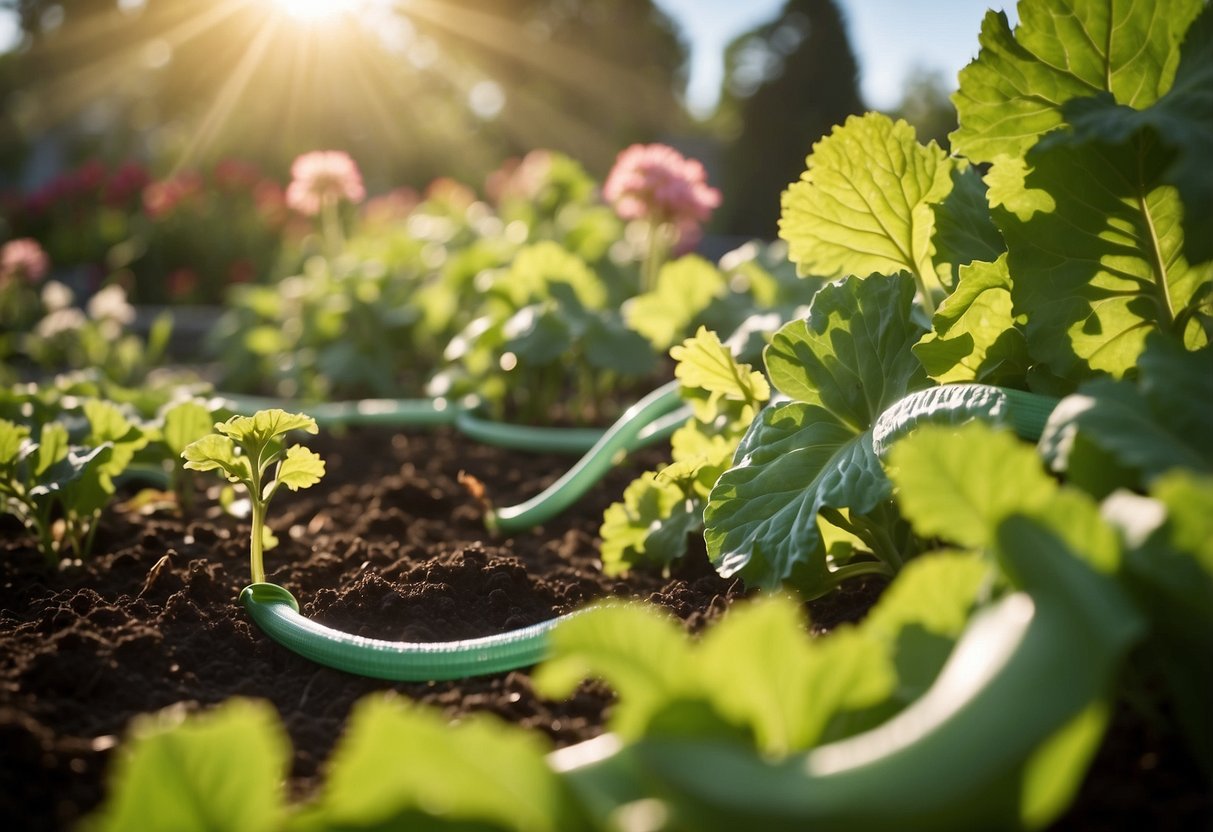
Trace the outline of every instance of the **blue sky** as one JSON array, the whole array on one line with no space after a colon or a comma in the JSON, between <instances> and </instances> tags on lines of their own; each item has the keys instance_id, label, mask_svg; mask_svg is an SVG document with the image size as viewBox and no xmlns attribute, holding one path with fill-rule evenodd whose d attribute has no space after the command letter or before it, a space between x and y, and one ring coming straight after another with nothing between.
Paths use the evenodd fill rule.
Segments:
<instances>
[{"instance_id":1,"label":"blue sky","mask_svg":"<svg viewBox=\"0 0 1213 832\"><path fill-rule=\"evenodd\" d=\"M838 0L860 68L861 88L867 106L886 109L898 104L905 75L916 66L939 70L954 87L956 73L976 55L981 21L987 8L1005 9L1014 24L1014 2L998 0ZM737 34L776 17L785 0L654 0L685 29L692 49L688 104L699 114L710 111L721 84L723 47Z\"/></svg>"}]
</instances>

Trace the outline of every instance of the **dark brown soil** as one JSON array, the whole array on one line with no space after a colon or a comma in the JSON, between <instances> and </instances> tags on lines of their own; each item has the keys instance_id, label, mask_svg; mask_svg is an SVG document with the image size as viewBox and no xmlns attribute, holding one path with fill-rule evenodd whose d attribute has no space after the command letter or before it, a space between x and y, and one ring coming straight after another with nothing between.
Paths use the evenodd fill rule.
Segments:
<instances>
[{"instance_id":1,"label":"dark brown soil","mask_svg":"<svg viewBox=\"0 0 1213 832\"><path fill-rule=\"evenodd\" d=\"M552 702L534 695L526 670L454 682L395 684L352 676L313 664L284 650L251 625L234 599L248 579L246 526L205 508L195 517L109 515L101 528L93 560L49 573L13 518L0 518L0 806L7 830L67 829L102 799L105 764L132 716L181 702L198 709L236 695L267 699L276 706L295 746L291 790L298 797L312 790L353 701L374 690L394 689L451 715L484 709L545 734L561 747L600 733L611 694L602 686L586 685L570 701ZM492 540L485 533L479 510L456 480L461 469L478 477L501 503L513 503L542 489L571 464L566 457L503 452L444 433L407 435L367 431L318 441L329 471L318 487L277 498L270 521L282 543L267 555L267 578L293 591L307 615L342 630L383 638L439 641L498 633L547 619L605 595L646 599L672 610L693 632L719 616L743 593L740 584L717 577L699 549L668 577L650 571L609 579L599 570L597 534L603 509L638 471L660 459L656 451L640 454L633 467L616 470L572 511L546 526L509 539ZM1208 828L1209 801L1191 764L1172 737L1146 736L1132 716L1113 732L1074 813L1059 828L1111 830L1126 811L1147 828ZM875 579L811 605L809 614L819 629L861 617L880 590ZM1169 801L1162 809L1177 826L1159 822L1154 797Z\"/></svg>"}]
</instances>

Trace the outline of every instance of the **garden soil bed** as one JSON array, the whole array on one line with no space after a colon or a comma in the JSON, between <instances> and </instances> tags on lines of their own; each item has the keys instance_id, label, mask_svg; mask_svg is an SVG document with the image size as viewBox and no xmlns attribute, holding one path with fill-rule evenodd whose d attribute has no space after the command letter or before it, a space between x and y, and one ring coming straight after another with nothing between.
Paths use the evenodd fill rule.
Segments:
<instances>
[{"instance_id":1,"label":"garden soil bed","mask_svg":"<svg viewBox=\"0 0 1213 832\"><path fill-rule=\"evenodd\" d=\"M278 710L295 747L289 787L296 798L308 795L323 776L323 766L355 700L376 690L393 690L441 709L449 716L484 710L544 733L559 747L600 734L611 696L602 685L585 685L570 701L550 702L533 694L526 670L441 683L391 683L346 675L294 656L253 627L235 600L248 577L246 525L218 513L203 499L195 516L107 514L92 560L48 573L28 538L11 517L0 518L0 807L6 830L67 829L102 800L106 765L132 716L179 703L196 710L237 695L270 700ZM328 463L327 477L310 491L281 495L271 509L271 524L282 542L267 555L267 578L293 591L307 615L341 630L382 638L435 641L487 635L542 621L605 595L645 599L668 608L694 632L721 615L744 593L741 584L716 576L700 548L668 577L649 571L614 580L601 574L596 537L602 511L638 471L662 458L656 450L638 454L633 466L617 470L567 514L532 532L497 541L485 534L478 507L457 482L460 470L477 476L500 503L517 502L552 482L571 462L567 457L507 452L475 445L451 433L399 434L383 431L356 431L313 441ZM1123 708L1074 809L1057 829L1211 828L1208 789L1174 738ZM816 629L860 618L882 587L873 579L808 606Z\"/></svg>"}]
</instances>

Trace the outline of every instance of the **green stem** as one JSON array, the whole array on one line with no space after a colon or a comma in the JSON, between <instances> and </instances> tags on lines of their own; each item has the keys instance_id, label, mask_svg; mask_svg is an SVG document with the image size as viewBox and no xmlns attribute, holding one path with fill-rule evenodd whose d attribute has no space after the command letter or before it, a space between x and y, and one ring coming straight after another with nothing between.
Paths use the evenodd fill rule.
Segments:
<instances>
[{"instance_id":1,"label":"green stem","mask_svg":"<svg viewBox=\"0 0 1213 832\"><path fill-rule=\"evenodd\" d=\"M839 586L846 580L867 575L877 575L892 579L895 575L895 571L882 561L862 561L850 563L833 570L826 581L819 585L815 585L813 595L805 600L811 600L826 594Z\"/></svg>"},{"instance_id":2,"label":"green stem","mask_svg":"<svg viewBox=\"0 0 1213 832\"><path fill-rule=\"evenodd\" d=\"M899 570L904 563L896 545L887 531L879 524L862 517L849 518L840 510L824 506L820 511L821 515L832 524L859 538L868 545L874 555L886 564L893 573Z\"/></svg>"},{"instance_id":3,"label":"green stem","mask_svg":"<svg viewBox=\"0 0 1213 832\"><path fill-rule=\"evenodd\" d=\"M326 196L323 201L321 211L322 231L326 253L330 258L340 254L344 247L344 240L338 208L339 204L337 200L331 196Z\"/></svg>"},{"instance_id":4,"label":"green stem","mask_svg":"<svg viewBox=\"0 0 1213 832\"><path fill-rule=\"evenodd\" d=\"M258 495L251 495L252 510L251 515L250 557L251 583L265 583L265 575L263 563L263 529L265 517L265 507L261 502Z\"/></svg>"},{"instance_id":5,"label":"green stem","mask_svg":"<svg viewBox=\"0 0 1213 832\"><path fill-rule=\"evenodd\" d=\"M656 288L658 276L662 267L668 258L668 254L670 247L670 225L664 222L650 221L648 232L648 250L642 265L641 282L641 292L651 292Z\"/></svg>"}]
</instances>

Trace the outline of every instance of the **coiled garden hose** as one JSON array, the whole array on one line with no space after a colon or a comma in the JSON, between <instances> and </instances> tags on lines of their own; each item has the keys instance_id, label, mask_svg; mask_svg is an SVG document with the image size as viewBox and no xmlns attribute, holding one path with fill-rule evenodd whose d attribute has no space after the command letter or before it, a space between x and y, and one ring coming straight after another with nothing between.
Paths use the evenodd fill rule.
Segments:
<instances>
[{"instance_id":1,"label":"coiled garden hose","mask_svg":"<svg viewBox=\"0 0 1213 832\"><path fill-rule=\"evenodd\" d=\"M320 664L355 674L399 681L441 680L501 672L534 664L546 655L549 634L566 616L503 634L475 639L436 643L393 642L350 635L313 622L300 614L298 603L288 591L274 584L257 583L243 589L239 599L257 625L283 646ZM508 533L524 530L553 518L574 502L613 466L617 455L669 434L688 417L682 407L677 380L658 388L632 406L570 470L545 491L518 505L488 511L485 523L491 530ZM885 447L923 421L955 423L974 418L1011 425L1026 439L1037 439L1056 401L1041 396L982 385L956 385L917 392L893 405L878 420L874 429Z\"/></svg>"}]
</instances>

